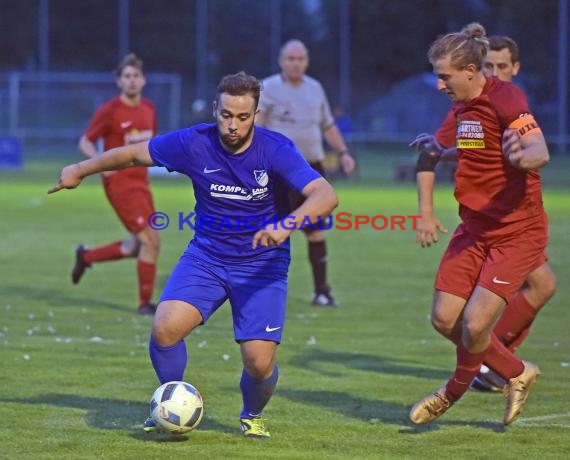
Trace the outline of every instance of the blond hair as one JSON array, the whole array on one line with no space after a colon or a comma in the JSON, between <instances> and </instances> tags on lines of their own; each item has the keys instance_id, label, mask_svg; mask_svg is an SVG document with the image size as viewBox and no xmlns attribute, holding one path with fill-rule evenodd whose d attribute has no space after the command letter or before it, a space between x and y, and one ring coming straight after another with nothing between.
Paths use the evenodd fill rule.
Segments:
<instances>
[{"instance_id":1,"label":"blond hair","mask_svg":"<svg viewBox=\"0 0 570 460\"><path fill-rule=\"evenodd\" d=\"M489 43L484 27L480 24L475 22L467 25L459 32L450 33L444 36L440 37L431 45L427 55L430 63L434 64L438 60L445 57L450 56L452 66L458 69L462 69L470 64L474 64L479 71L482 67L489 47Z\"/></svg>"}]
</instances>

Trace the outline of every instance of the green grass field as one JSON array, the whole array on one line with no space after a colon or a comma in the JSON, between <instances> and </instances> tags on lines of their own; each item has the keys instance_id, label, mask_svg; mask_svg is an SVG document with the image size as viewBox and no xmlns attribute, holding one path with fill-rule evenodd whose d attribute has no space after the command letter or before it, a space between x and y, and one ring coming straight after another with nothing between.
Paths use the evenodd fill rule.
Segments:
<instances>
[{"instance_id":1,"label":"green grass field","mask_svg":"<svg viewBox=\"0 0 570 460\"><path fill-rule=\"evenodd\" d=\"M409 407L428 392L438 389L451 373L455 362L454 348L432 329L428 320L434 273L448 237L439 246L425 250L415 245L414 231L330 231L330 275L340 309L317 309L308 305L312 293L304 236L294 234L287 323L278 353L281 375L277 391L265 413L273 436L267 443L244 439L238 431L240 363L239 348L233 341L229 309L225 307L187 340L189 363L185 378L199 388L205 400L205 416L198 430L185 436L145 435L139 427L148 414L148 399L158 385L147 354L147 340L152 319L135 315L137 295L134 260L101 264L89 271L79 286L72 286L69 278L76 245L81 242L91 246L121 239L125 234L106 201L98 178L89 178L79 189L48 196L44 193L55 182L66 158L30 161L24 173L0 173L0 312L0 459L217 459L221 458L252 459L564 459L570 451L570 282L570 198L569 159L555 159L545 172L545 202L551 218L550 258L559 282L558 293L539 316L530 336L520 350L521 357L538 363L543 373L521 417L507 430L501 425L505 402L503 396L470 392L440 420L426 427L415 428L406 420ZM416 198L413 186L390 181L393 157L362 157L362 181L337 184L341 205L338 210L358 214L416 214ZM193 210L193 197L187 180L162 178L153 180L157 209L172 215ZM192 233L168 228L163 231L157 288L159 292ZM438 189L436 203L441 218L451 231L457 222L456 207L449 184Z\"/></svg>"}]
</instances>

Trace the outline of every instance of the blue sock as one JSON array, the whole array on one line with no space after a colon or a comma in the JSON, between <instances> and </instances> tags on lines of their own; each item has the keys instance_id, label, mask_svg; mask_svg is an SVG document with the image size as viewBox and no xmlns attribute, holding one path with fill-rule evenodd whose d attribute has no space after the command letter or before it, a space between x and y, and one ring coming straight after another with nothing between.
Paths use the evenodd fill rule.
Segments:
<instances>
[{"instance_id":1,"label":"blue sock","mask_svg":"<svg viewBox=\"0 0 570 460\"><path fill-rule=\"evenodd\" d=\"M157 376L161 384L171 381L182 381L187 361L187 352L185 342L181 341L173 345L165 347L157 345L151 335L149 342L149 352L152 363Z\"/></svg>"},{"instance_id":2,"label":"blue sock","mask_svg":"<svg viewBox=\"0 0 570 460\"><path fill-rule=\"evenodd\" d=\"M269 401L277 382L279 373L277 364L276 363L272 375L268 378L262 381L256 381L243 368L240 386L242 392L243 408L239 418L250 418L261 415L262 411Z\"/></svg>"}]
</instances>

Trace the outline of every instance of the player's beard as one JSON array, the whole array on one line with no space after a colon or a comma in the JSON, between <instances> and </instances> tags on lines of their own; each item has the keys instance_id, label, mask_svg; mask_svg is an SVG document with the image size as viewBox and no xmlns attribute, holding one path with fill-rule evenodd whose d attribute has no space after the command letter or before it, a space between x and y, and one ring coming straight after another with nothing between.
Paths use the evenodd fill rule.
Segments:
<instances>
[{"instance_id":1,"label":"player's beard","mask_svg":"<svg viewBox=\"0 0 570 460\"><path fill-rule=\"evenodd\" d=\"M128 87L123 92L124 96L128 99L131 100L135 100L140 97L141 93L141 88L137 88L137 87L132 88Z\"/></svg>"},{"instance_id":2,"label":"player's beard","mask_svg":"<svg viewBox=\"0 0 570 460\"><path fill-rule=\"evenodd\" d=\"M235 152L239 150L242 146L250 140L253 133L254 125L253 122L245 136L232 137L230 134L220 134L220 138L225 147L230 151Z\"/></svg>"}]
</instances>

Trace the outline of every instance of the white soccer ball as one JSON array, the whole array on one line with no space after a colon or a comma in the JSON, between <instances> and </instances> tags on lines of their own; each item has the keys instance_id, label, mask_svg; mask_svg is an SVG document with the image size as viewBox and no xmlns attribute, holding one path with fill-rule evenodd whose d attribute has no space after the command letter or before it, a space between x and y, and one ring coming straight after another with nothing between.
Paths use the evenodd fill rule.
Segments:
<instances>
[{"instance_id":1,"label":"white soccer ball","mask_svg":"<svg viewBox=\"0 0 570 460\"><path fill-rule=\"evenodd\" d=\"M180 434L188 432L197 427L201 420L203 415L203 400L198 390L190 384L182 381L171 381L160 386L154 393L150 401L151 416L156 425L161 429L176 434Z\"/></svg>"}]
</instances>

